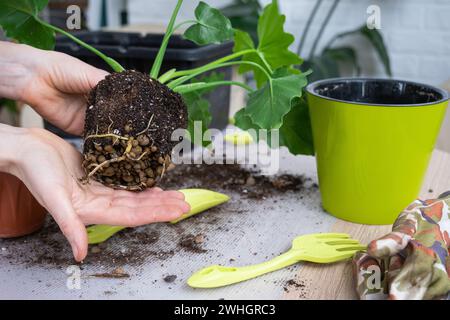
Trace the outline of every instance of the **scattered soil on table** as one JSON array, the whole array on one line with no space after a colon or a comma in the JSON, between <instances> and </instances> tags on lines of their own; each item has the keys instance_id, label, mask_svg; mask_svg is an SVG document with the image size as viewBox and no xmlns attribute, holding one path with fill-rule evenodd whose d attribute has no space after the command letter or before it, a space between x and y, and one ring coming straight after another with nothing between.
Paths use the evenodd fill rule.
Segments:
<instances>
[{"instance_id":1,"label":"scattered soil on table","mask_svg":"<svg viewBox=\"0 0 450 320\"><path fill-rule=\"evenodd\" d=\"M290 292L293 290L297 293L299 294L299 298L307 298L308 290L308 286L306 282L302 280L297 281L293 279L289 279L291 280L286 281L284 286L283 288L285 292Z\"/></svg>"},{"instance_id":2,"label":"scattered soil on table","mask_svg":"<svg viewBox=\"0 0 450 320\"><path fill-rule=\"evenodd\" d=\"M180 247L190 252L197 253L204 253L208 251L204 249L200 246L204 241L204 236L202 235L197 235L195 236L190 234L185 236L184 236L180 239L179 244Z\"/></svg>"},{"instance_id":3,"label":"scattered soil on table","mask_svg":"<svg viewBox=\"0 0 450 320\"><path fill-rule=\"evenodd\" d=\"M168 283L172 283L177 279L177 275L169 275L165 277L164 276L163 280Z\"/></svg>"},{"instance_id":4,"label":"scattered soil on table","mask_svg":"<svg viewBox=\"0 0 450 320\"><path fill-rule=\"evenodd\" d=\"M107 76L94 87L89 95L85 121L84 138L84 159L83 164L86 174L84 182L94 179L112 188L123 189L138 191L155 185L163 174L172 168L170 154L177 141L171 141L171 136L175 129L187 127L187 108L181 96L171 90L166 86L144 74L133 70L129 70L119 73L114 73Z\"/></svg>"},{"instance_id":5,"label":"scattered soil on table","mask_svg":"<svg viewBox=\"0 0 450 320\"><path fill-rule=\"evenodd\" d=\"M88 255L83 264L88 265L94 265L112 268L124 265L139 265L147 259L154 258L160 260L173 256L174 251L165 251L160 248L153 247L159 240L159 230L152 230L126 229L115 235L113 239L97 245L91 245ZM8 252L5 256L9 259L11 264L18 263L25 264L30 266L41 265L66 266L75 264L70 247L60 231L58 225L48 216L44 226L40 231L28 236L15 239L0 239L0 243L4 246L8 248Z\"/></svg>"},{"instance_id":6,"label":"scattered soil on table","mask_svg":"<svg viewBox=\"0 0 450 320\"><path fill-rule=\"evenodd\" d=\"M207 254L216 256L220 253L214 250L215 243L208 243L208 239L218 232L227 232L233 228L239 227L234 224L233 216L252 214L248 209L241 209L253 201L261 201L272 198L280 199L285 193L294 192L298 198L307 197L310 192L316 192L317 186L308 178L294 175L260 176L257 171L243 168L237 165L180 165L170 172L166 174L163 180L163 187L174 189L200 187L225 192L231 196L231 200L227 203L211 209L206 213L194 216L176 224L161 223L123 230L104 243L90 246L88 255L81 267L93 266L108 270L112 270L122 266L142 266L144 262L160 265L175 255L186 255ZM43 229L31 235L15 239L0 239L0 246L6 250L1 252L1 259L7 259L10 264L23 264L30 267L37 266L51 266L64 268L74 263L70 247L53 219L48 216ZM275 205L273 200L270 204Z\"/></svg>"},{"instance_id":7,"label":"scattered soil on table","mask_svg":"<svg viewBox=\"0 0 450 320\"><path fill-rule=\"evenodd\" d=\"M187 184L194 188L209 188L213 190L218 190L239 192L244 198L263 200L273 195L283 193L289 191L301 191L306 182L312 180L303 176L286 174L271 176L264 176L254 169L246 169L237 164L223 165L217 164L207 165L203 164L201 165L182 165L177 167L164 177L161 186L167 188L180 188L180 183ZM312 188L318 188L317 184L313 183Z\"/></svg>"}]
</instances>

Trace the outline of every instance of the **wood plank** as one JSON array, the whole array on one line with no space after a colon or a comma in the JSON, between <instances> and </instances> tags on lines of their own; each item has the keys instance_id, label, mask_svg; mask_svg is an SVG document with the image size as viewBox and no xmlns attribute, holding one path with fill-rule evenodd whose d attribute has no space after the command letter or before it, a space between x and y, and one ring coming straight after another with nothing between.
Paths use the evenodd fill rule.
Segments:
<instances>
[{"instance_id":1,"label":"wood plank","mask_svg":"<svg viewBox=\"0 0 450 320\"><path fill-rule=\"evenodd\" d=\"M305 285L305 287L299 288L290 288L283 298L288 299L357 299L354 286L351 261L348 261L326 266L309 263L304 264L300 269L296 277L297 282ZM439 150L434 150L432 157L420 194L423 199L436 197L443 192L450 189L450 154ZM331 227L330 232L344 232L359 240L363 243L367 243L387 233L391 230L391 226L371 226L351 223L340 220Z\"/></svg>"},{"instance_id":2,"label":"wood plank","mask_svg":"<svg viewBox=\"0 0 450 320\"><path fill-rule=\"evenodd\" d=\"M428 171L425 178L420 195L421 199L433 198L437 197L446 191L450 190L450 153L445 152L440 150L435 150L431 159Z\"/></svg>"}]
</instances>

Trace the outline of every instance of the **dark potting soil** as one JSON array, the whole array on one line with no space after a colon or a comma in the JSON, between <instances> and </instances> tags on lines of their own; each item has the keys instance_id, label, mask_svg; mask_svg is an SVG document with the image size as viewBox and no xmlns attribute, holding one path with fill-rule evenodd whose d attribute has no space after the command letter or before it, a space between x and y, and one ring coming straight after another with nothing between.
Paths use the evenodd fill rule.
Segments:
<instances>
[{"instance_id":1,"label":"dark potting soil","mask_svg":"<svg viewBox=\"0 0 450 320\"><path fill-rule=\"evenodd\" d=\"M172 283L177 279L177 275L169 275L165 277L164 276L163 280L168 283Z\"/></svg>"},{"instance_id":2,"label":"dark potting soil","mask_svg":"<svg viewBox=\"0 0 450 320\"><path fill-rule=\"evenodd\" d=\"M170 153L178 141L171 141L172 134L175 129L187 127L187 108L180 95L172 91L166 86L144 74L133 70L129 70L119 73L113 73L97 84L89 94L85 121L84 138L84 160L83 164L86 174L84 181L94 179L110 187L138 191L155 185L163 173L171 168Z\"/></svg>"},{"instance_id":3,"label":"dark potting soil","mask_svg":"<svg viewBox=\"0 0 450 320\"><path fill-rule=\"evenodd\" d=\"M188 165L178 166L165 176L160 185L164 188L179 188L180 182L187 183L193 188L208 188L214 190L231 190L240 193L243 198L256 199L263 200L271 195L288 191L300 191L303 187L305 182L312 179L301 176L285 174L273 176L266 176L260 175L256 169L245 169L236 164L225 165L215 164L209 165L204 164L200 165ZM313 184L313 188L318 188L317 184Z\"/></svg>"},{"instance_id":4,"label":"dark potting soil","mask_svg":"<svg viewBox=\"0 0 450 320\"><path fill-rule=\"evenodd\" d=\"M306 189L303 185L311 179L294 175L262 176L255 170L244 169L238 165L181 165L165 175L161 185L165 188L175 189L200 187L226 193L232 195L230 202L211 209L206 213L194 216L177 224L161 223L149 225L122 231L103 243L89 246L89 253L82 265L89 266L101 266L108 270L115 270L119 267L126 266L140 266L145 262L154 262L160 264L178 254L190 255L205 254L218 254L209 248L214 248L214 244L208 245L208 237L215 232L227 232L233 220L233 215L251 214L253 212L240 209L242 203L253 201L264 202L268 199L282 196L287 192L295 192L300 199L318 187L314 184ZM10 264L20 264L30 267L41 266L65 267L74 263L70 247L54 221L48 216L45 226L39 231L31 235L15 239L0 239L0 247L6 247L7 251L1 255L2 259L7 259ZM126 277L121 275L115 275L111 271L104 274L100 273L97 277ZM239 208L234 210L229 207ZM277 202L274 198L272 203Z\"/></svg>"},{"instance_id":5,"label":"dark potting soil","mask_svg":"<svg viewBox=\"0 0 450 320\"><path fill-rule=\"evenodd\" d=\"M292 291L294 291L298 294L298 298L308 298L308 292L309 285L306 281L302 280L298 280L290 279L285 282L283 289L283 290L288 293Z\"/></svg>"},{"instance_id":6,"label":"dark potting soil","mask_svg":"<svg viewBox=\"0 0 450 320\"><path fill-rule=\"evenodd\" d=\"M200 246L204 241L204 235L197 235L195 236L191 234L182 237L179 242L179 246L188 251L195 253L204 253L208 251L204 249Z\"/></svg>"}]
</instances>

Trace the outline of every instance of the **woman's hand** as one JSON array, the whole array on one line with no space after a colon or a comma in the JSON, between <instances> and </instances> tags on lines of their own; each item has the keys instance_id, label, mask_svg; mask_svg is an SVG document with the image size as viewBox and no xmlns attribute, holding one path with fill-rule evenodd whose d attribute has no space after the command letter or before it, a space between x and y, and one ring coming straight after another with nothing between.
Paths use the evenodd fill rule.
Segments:
<instances>
[{"instance_id":1,"label":"woman's hand","mask_svg":"<svg viewBox=\"0 0 450 320\"><path fill-rule=\"evenodd\" d=\"M86 96L93 87L109 73L91 66L77 59L63 53L41 50L25 45L0 41L0 97L4 97L25 102L35 109L41 116L64 131L78 135L83 132L86 103Z\"/></svg>"},{"instance_id":2,"label":"woman's hand","mask_svg":"<svg viewBox=\"0 0 450 320\"><path fill-rule=\"evenodd\" d=\"M189 206L184 200L183 194L177 191L163 191L158 188L149 189L140 193L136 193L110 189L94 181L83 185L79 180L83 175L81 167L82 156L68 143L43 129L21 129L0 125L0 135L4 142L0 141L0 159L0 170L14 174L23 181L41 205L45 207L53 217L70 243L76 260L81 261L86 257L88 246L85 225L92 224L103 224L127 226L131 227L156 222L170 221L179 217L190 210Z\"/></svg>"}]
</instances>

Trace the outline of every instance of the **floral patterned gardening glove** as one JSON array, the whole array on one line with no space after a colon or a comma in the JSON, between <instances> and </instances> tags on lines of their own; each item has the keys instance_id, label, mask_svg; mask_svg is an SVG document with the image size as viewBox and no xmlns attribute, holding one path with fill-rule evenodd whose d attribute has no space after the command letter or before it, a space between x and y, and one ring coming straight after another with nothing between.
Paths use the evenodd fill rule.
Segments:
<instances>
[{"instance_id":1,"label":"floral patterned gardening glove","mask_svg":"<svg viewBox=\"0 0 450 320\"><path fill-rule=\"evenodd\" d=\"M356 289L361 299L450 299L450 259L449 255L450 243L450 191L436 199L424 201L415 201L400 214L393 226L392 232L377 240L372 241L368 247L367 253L360 252L355 255L353 260L354 274L356 281Z\"/></svg>"}]
</instances>

